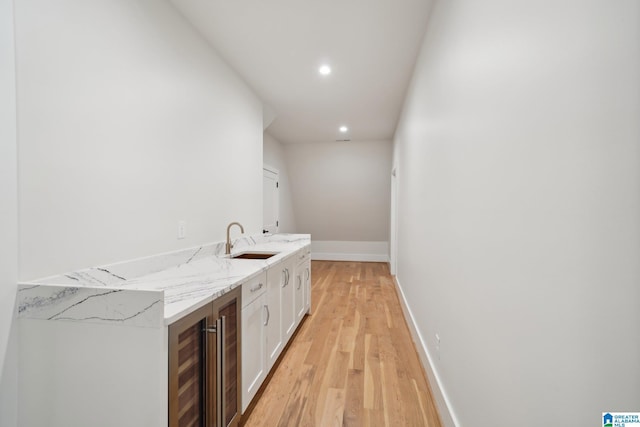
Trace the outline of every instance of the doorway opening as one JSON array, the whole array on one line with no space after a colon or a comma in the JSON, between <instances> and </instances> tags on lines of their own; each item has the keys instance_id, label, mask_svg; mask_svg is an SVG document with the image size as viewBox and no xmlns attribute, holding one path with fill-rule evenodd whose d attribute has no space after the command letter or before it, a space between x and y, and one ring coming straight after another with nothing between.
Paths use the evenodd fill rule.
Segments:
<instances>
[{"instance_id":1,"label":"doorway opening","mask_svg":"<svg viewBox=\"0 0 640 427\"><path fill-rule=\"evenodd\" d=\"M263 233L273 234L278 233L279 225L279 174L278 170L265 164L263 167Z\"/></svg>"}]
</instances>

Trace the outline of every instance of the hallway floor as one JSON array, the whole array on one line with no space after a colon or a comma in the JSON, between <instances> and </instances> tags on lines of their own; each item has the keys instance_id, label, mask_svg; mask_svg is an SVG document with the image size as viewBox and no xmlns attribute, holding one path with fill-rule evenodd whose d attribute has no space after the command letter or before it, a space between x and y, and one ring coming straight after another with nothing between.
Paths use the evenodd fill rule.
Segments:
<instances>
[{"instance_id":1,"label":"hallway floor","mask_svg":"<svg viewBox=\"0 0 640 427\"><path fill-rule=\"evenodd\" d=\"M274 372L272 377L245 423L246 427L303 426L420 426L437 427L441 426L425 376L403 316L401 307L386 263L312 261L312 315L306 318Z\"/></svg>"}]
</instances>

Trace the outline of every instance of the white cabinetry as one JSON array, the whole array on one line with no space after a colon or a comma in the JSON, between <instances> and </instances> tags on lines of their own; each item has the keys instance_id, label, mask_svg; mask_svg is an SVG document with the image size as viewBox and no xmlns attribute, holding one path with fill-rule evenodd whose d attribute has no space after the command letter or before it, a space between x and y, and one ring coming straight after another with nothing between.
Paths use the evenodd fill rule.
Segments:
<instances>
[{"instance_id":1,"label":"white cabinetry","mask_svg":"<svg viewBox=\"0 0 640 427\"><path fill-rule=\"evenodd\" d=\"M306 266L304 274L304 284L305 300L304 305L305 303L305 309L306 313L311 314L311 263L309 258L306 263L305 262Z\"/></svg>"},{"instance_id":2,"label":"white cabinetry","mask_svg":"<svg viewBox=\"0 0 640 427\"><path fill-rule=\"evenodd\" d=\"M307 314L311 314L311 252L309 248L303 249L305 253L304 267L305 267L303 279L303 283L305 295L304 299L305 311Z\"/></svg>"},{"instance_id":3,"label":"white cabinetry","mask_svg":"<svg viewBox=\"0 0 640 427\"><path fill-rule=\"evenodd\" d=\"M267 312L268 318L266 324L267 353L268 357L267 364L269 370L278 358L284 347L295 329L294 292L294 266L295 259L292 257L270 267L267 273Z\"/></svg>"},{"instance_id":4,"label":"white cabinetry","mask_svg":"<svg viewBox=\"0 0 640 427\"><path fill-rule=\"evenodd\" d=\"M243 285L242 334L242 412L246 410L304 316L309 306L310 264L308 247L300 251L278 263L273 265L264 273Z\"/></svg>"},{"instance_id":5,"label":"white cabinetry","mask_svg":"<svg viewBox=\"0 0 640 427\"><path fill-rule=\"evenodd\" d=\"M266 288L266 272L242 285L242 350L242 409L243 413L266 377L268 370L266 364L266 330L265 323L268 319Z\"/></svg>"},{"instance_id":6,"label":"white cabinetry","mask_svg":"<svg viewBox=\"0 0 640 427\"><path fill-rule=\"evenodd\" d=\"M267 302L266 307L267 313L267 317L265 321L267 357L266 361L267 371L271 368L283 349L282 316L281 317L282 294L282 285L281 283L284 279L284 274L281 263L279 263L269 268L267 272L267 292L266 296Z\"/></svg>"},{"instance_id":7,"label":"white cabinetry","mask_svg":"<svg viewBox=\"0 0 640 427\"><path fill-rule=\"evenodd\" d=\"M282 352L288 338L295 328L294 315L294 280L293 273L294 258L290 258L272 266L265 272L248 282L242 285L243 306L242 314L242 411L244 412L257 392L274 364Z\"/></svg>"},{"instance_id":8,"label":"white cabinetry","mask_svg":"<svg viewBox=\"0 0 640 427\"><path fill-rule=\"evenodd\" d=\"M295 285L295 308L296 324L299 324L306 312L310 312L310 299L311 295L310 280L311 267L310 262L310 251L307 249L302 249L296 256L297 264L295 270L296 274Z\"/></svg>"},{"instance_id":9,"label":"white cabinetry","mask_svg":"<svg viewBox=\"0 0 640 427\"><path fill-rule=\"evenodd\" d=\"M295 279L294 275L295 259L296 258L292 257L282 263L282 282L281 280L282 298L281 312L282 314L282 331L285 343L292 336L296 326L295 305Z\"/></svg>"},{"instance_id":10,"label":"white cabinetry","mask_svg":"<svg viewBox=\"0 0 640 427\"><path fill-rule=\"evenodd\" d=\"M305 311L304 306L304 297L303 274L303 270L300 265L296 268L295 289L295 302L294 307L296 324L299 324L303 316Z\"/></svg>"}]
</instances>

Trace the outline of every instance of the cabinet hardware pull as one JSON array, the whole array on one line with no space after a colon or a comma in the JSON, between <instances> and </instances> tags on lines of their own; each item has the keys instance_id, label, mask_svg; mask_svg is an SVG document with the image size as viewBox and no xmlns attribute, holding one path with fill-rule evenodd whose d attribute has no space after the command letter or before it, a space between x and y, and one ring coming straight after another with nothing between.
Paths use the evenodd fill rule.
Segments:
<instances>
[{"instance_id":1,"label":"cabinet hardware pull","mask_svg":"<svg viewBox=\"0 0 640 427\"><path fill-rule=\"evenodd\" d=\"M204 347L201 356L203 359L202 373L205 379L209 377L208 356L209 350L208 337L208 333L215 332L215 327L203 327L201 330L202 335L202 339L204 342ZM202 384L201 387L201 398L203 402L207 402L209 390L208 391L206 385ZM203 414L205 419L204 421L206 425L210 425L210 415L207 411Z\"/></svg>"},{"instance_id":2,"label":"cabinet hardware pull","mask_svg":"<svg viewBox=\"0 0 640 427\"><path fill-rule=\"evenodd\" d=\"M307 281L310 277L310 273L309 268L306 268L306 279Z\"/></svg>"},{"instance_id":3,"label":"cabinet hardware pull","mask_svg":"<svg viewBox=\"0 0 640 427\"><path fill-rule=\"evenodd\" d=\"M297 290L298 288L298 291L301 287L302 280L300 276L297 276L298 282Z\"/></svg>"},{"instance_id":4,"label":"cabinet hardware pull","mask_svg":"<svg viewBox=\"0 0 640 427\"><path fill-rule=\"evenodd\" d=\"M270 313L268 305L267 305L262 306L266 309L267 314L267 318L264 324L262 325L266 326L268 325L270 318Z\"/></svg>"},{"instance_id":5,"label":"cabinet hardware pull","mask_svg":"<svg viewBox=\"0 0 640 427\"><path fill-rule=\"evenodd\" d=\"M284 276L285 281L283 286L282 286L283 288L287 286L289 283L289 272L288 268L285 268L285 270L283 270Z\"/></svg>"},{"instance_id":6,"label":"cabinet hardware pull","mask_svg":"<svg viewBox=\"0 0 640 427\"><path fill-rule=\"evenodd\" d=\"M220 399L220 391L222 388L222 379L221 375L222 369L222 361L221 356L224 330L223 332L224 325L221 321L221 319L216 319L216 323L201 330L204 334L205 344L205 352L204 359L208 361L208 334L211 333L216 334L216 394L217 398L216 403L216 418L213 424L221 425L220 413L222 409L222 402ZM208 365L205 361L203 368L205 378L209 378L209 370L207 366ZM203 401L207 401L208 392L207 387L203 387ZM206 414L207 420L210 419L211 414ZM210 420L206 423L209 424Z\"/></svg>"},{"instance_id":7,"label":"cabinet hardware pull","mask_svg":"<svg viewBox=\"0 0 640 427\"><path fill-rule=\"evenodd\" d=\"M263 287L263 283L258 284L260 285L255 286L249 290L251 291L249 292L254 292L262 288Z\"/></svg>"},{"instance_id":8,"label":"cabinet hardware pull","mask_svg":"<svg viewBox=\"0 0 640 427\"><path fill-rule=\"evenodd\" d=\"M226 407L226 353L225 349L226 333L226 316L222 316L219 320L221 333L216 336L219 340L218 355L220 358L220 368L217 373L218 391L218 402L217 402L219 409L218 413L219 421L218 425L222 427L225 423L226 419L226 413L225 415Z\"/></svg>"}]
</instances>

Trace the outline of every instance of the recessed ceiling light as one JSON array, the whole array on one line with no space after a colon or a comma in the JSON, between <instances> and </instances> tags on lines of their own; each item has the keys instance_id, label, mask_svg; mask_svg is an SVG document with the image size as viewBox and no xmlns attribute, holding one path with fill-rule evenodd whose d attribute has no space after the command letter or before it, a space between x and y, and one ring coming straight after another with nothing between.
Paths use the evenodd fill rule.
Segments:
<instances>
[{"instance_id":1,"label":"recessed ceiling light","mask_svg":"<svg viewBox=\"0 0 640 427\"><path fill-rule=\"evenodd\" d=\"M345 133L349 130L348 129L346 126L341 126L339 129L340 132Z\"/></svg>"},{"instance_id":2,"label":"recessed ceiling light","mask_svg":"<svg viewBox=\"0 0 640 427\"><path fill-rule=\"evenodd\" d=\"M331 68L327 65L322 65L318 70L321 75L325 75L325 76L330 74L331 72Z\"/></svg>"}]
</instances>

